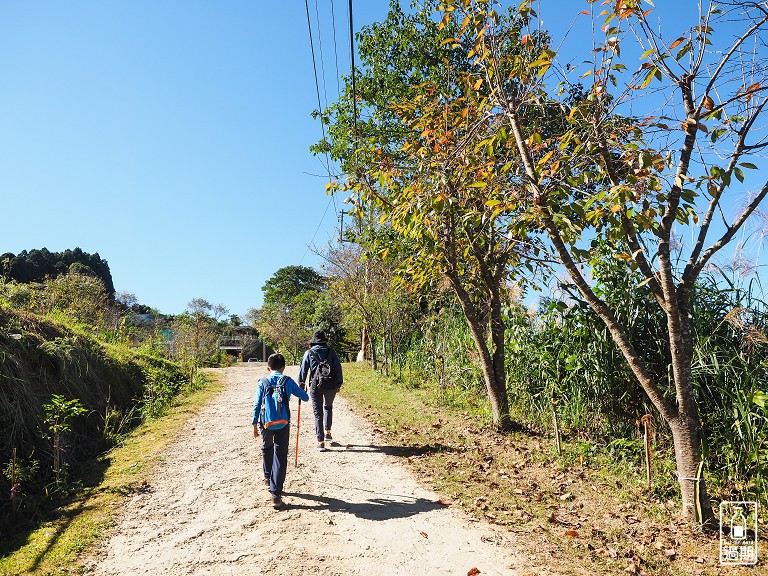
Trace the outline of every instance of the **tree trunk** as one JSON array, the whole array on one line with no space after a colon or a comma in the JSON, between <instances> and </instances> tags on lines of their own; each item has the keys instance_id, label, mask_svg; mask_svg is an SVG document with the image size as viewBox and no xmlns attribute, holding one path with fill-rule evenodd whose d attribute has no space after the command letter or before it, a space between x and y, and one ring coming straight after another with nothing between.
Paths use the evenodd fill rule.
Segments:
<instances>
[{"instance_id":1,"label":"tree trunk","mask_svg":"<svg viewBox=\"0 0 768 576\"><path fill-rule=\"evenodd\" d=\"M500 309L491 311L492 319L492 340L494 344L494 351L489 350L485 332L480 322L474 306L468 294L460 282L459 278L453 275L448 276L459 300L479 356L487 393L491 406L494 425L501 431L509 431L512 426L512 421L510 416L504 369L504 351L503 347L504 325Z\"/></svg>"},{"instance_id":2,"label":"tree trunk","mask_svg":"<svg viewBox=\"0 0 768 576\"><path fill-rule=\"evenodd\" d=\"M702 477L703 471L700 465L702 460L700 438L697 420L690 418L686 418L682 415L669 423L673 439L678 478L682 500L682 512L685 518L691 521L697 521L710 526L714 523L714 515L704 481Z\"/></svg>"},{"instance_id":3,"label":"tree trunk","mask_svg":"<svg viewBox=\"0 0 768 576\"><path fill-rule=\"evenodd\" d=\"M371 361L371 365L373 370L377 370L378 366L376 351L375 340L373 336L369 334L370 354Z\"/></svg>"},{"instance_id":4,"label":"tree trunk","mask_svg":"<svg viewBox=\"0 0 768 576\"><path fill-rule=\"evenodd\" d=\"M386 337L382 337L382 352L383 356L382 361L383 369L385 376L389 376L389 360L387 346L387 341Z\"/></svg>"}]
</instances>

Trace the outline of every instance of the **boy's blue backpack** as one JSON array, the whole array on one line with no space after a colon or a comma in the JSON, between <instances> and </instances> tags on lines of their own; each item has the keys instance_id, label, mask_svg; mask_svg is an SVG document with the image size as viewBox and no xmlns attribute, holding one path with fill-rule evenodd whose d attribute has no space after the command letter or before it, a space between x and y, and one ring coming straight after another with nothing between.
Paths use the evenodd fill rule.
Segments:
<instances>
[{"instance_id":1,"label":"boy's blue backpack","mask_svg":"<svg viewBox=\"0 0 768 576\"><path fill-rule=\"evenodd\" d=\"M261 421L265 429L281 425L288 425L290 418L290 414L288 404L288 395L284 385L288 377L284 375L273 385L267 378L263 379L265 386L264 395L261 410Z\"/></svg>"}]
</instances>

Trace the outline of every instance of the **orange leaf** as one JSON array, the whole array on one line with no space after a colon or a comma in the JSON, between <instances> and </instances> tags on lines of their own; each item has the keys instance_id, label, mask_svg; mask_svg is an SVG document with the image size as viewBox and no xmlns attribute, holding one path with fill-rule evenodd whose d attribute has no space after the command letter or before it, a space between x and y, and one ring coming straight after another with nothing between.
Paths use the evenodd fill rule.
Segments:
<instances>
[{"instance_id":1,"label":"orange leaf","mask_svg":"<svg viewBox=\"0 0 768 576\"><path fill-rule=\"evenodd\" d=\"M478 568L474 567L468 571L467 576L476 576L480 574L480 572Z\"/></svg>"},{"instance_id":2,"label":"orange leaf","mask_svg":"<svg viewBox=\"0 0 768 576\"><path fill-rule=\"evenodd\" d=\"M761 84L759 83L753 83L753 84L749 86L746 90L746 102L750 101L752 97L752 92L756 91L761 88Z\"/></svg>"},{"instance_id":3,"label":"orange leaf","mask_svg":"<svg viewBox=\"0 0 768 576\"><path fill-rule=\"evenodd\" d=\"M579 532L577 530L569 529L571 530L567 530L565 533L566 536L575 538L579 536Z\"/></svg>"},{"instance_id":4,"label":"orange leaf","mask_svg":"<svg viewBox=\"0 0 768 576\"><path fill-rule=\"evenodd\" d=\"M680 37L671 44L669 48L671 50L673 49L682 43L685 39L684 37Z\"/></svg>"},{"instance_id":5,"label":"orange leaf","mask_svg":"<svg viewBox=\"0 0 768 576\"><path fill-rule=\"evenodd\" d=\"M425 538L428 538L428 534L425 532L421 531L420 534L422 536Z\"/></svg>"},{"instance_id":6,"label":"orange leaf","mask_svg":"<svg viewBox=\"0 0 768 576\"><path fill-rule=\"evenodd\" d=\"M591 13L587 10L583 10L582 9L581 14L589 15Z\"/></svg>"},{"instance_id":7,"label":"orange leaf","mask_svg":"<svg viewBox=\"0 0 768 576\"><path fill-rule=\"evenodd\" d=\"M705 96L703 100L703 104L706 109L711 111L714 107L714 102L711 97L707 96Z\"/></svg>"},{"instance_id":8,"label":"orange leaf","mask_svg":"<svg viewBox=\"0 0 768 576\"><path fill-rule=\"evenodd\" d=\"M521 38L521 44L526 45L529 43L532 43L532 39L530 35L528 34L527 34Z\"/></svg>"}]
</instances>

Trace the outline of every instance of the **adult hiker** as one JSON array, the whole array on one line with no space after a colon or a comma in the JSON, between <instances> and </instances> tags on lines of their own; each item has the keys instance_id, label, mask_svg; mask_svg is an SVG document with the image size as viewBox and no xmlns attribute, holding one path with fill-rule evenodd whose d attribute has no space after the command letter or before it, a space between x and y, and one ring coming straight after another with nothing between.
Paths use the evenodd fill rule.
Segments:
<instances>
[{"instance_id":1,"label":"adult hiker","mask_svg":"<svg viewBox=\"0 0 768 576\"><path fill-rule=\"evenodd\" d=\"M342 368L337 352L328 346L324 331L315 331L309 343L310 347L305 353L301 362L299 374L299 384L304 386L308 377L310 378L309 385L309 394L312 399L316 434L319 450L325 450L325 442L332 440L333 401L343 382Z\"/></svg>"},{"instance_id":2,"label":"adult hiker","mask_svg":"<svg viewBox=\"0 0 768 576\"><path fill-rule=\"evenodd\" d=\"M254 439L262 435L262 449L264 482L268 487L272 497L273 506L277 509L282 507L282 494L286 473L290 432L290 411L289 402L292 394L305 401L309 400L308 393L288 376L282 374L285 364L285 358L280 354L271 354L266 363L271 372L269 376L260 380L254 403L252 423Z\"/></svg>"}]
</instances>

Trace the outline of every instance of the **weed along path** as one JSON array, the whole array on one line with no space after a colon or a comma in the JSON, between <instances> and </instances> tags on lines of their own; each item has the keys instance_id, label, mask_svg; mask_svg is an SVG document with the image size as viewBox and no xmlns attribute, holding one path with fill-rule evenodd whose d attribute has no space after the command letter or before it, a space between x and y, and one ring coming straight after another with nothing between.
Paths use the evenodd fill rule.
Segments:
<instances>
[{"instance_id":1,"label":"weed along path","mask_svg":"<svg viewBox=\"0 0 768 576\"><path fill-rule=\"evenodd\" d=\"M292 399L293 416L291 449L284 498L286 510L274 510L262 481L260 441L253 438L250 422L252 402L258 379L267 373L264 364L246 364L222 370L226 389L195 416L148 479L145 489L130 497L96 559L86 568L89 575L240 575L245 574L306 575L465 575L472 572L484 575L528 574L514 568L524 564L508 539L491 525L473 522L449 506L441 504L438 496L420 487L410 473L398 463L388 447L376 445L371 426L351 412L342 398L337 398L334 408L334 446L324 453L316 450L310 404L302 404L299 467L294 467L297 398ZM298 370L293 366L286 371L295 378Z\"/></svg>"}]
</instances>

